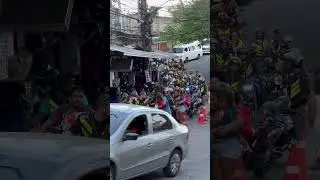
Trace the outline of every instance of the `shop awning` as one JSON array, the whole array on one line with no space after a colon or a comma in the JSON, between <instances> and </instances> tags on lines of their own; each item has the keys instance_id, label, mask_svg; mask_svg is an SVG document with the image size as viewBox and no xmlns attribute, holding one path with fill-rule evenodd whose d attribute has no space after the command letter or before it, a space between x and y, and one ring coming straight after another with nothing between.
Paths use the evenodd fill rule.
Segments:
<instances>
[{"instance_id":1,"label":"shop awning","mask_svg":"<svg viewBox=\"0 0 320 180\"><path fill-rule=\"evenodd\" d=\"M168 56L167 55L155 52L149 52L137 50L130 48L126 47L114 46L110 46L110 50L112 51L116 51L123 52L124 54L124 56L142 57L149 58L168 58Z\"/></svg>"},{"instance_id":2,"label":"shop awning","mask_svg":"<svg viewBox=\"0 0 320 180\"><path fill-rule=\"evenodd\" d=\"M131 72L132 70L133 64L133 60L121 59L114 59L116 60L112 60L110 64L110 71L113 72Z\"/></svg>"},{"instance_id":3,"label":"shop awning","mask_svg":"<svg viewBox=\"0 0 320 180\"><path fill-rule=\"evenodd\" d=\"M74 0L2 0L0 8L0 30L3 31L64 31L68 28L70 23Z\"/></svg>"},{"instance_id":4,"label":"shop awning","mask_svg":"<svg viewBox=\"0 0 320 180\"><path fill-rule=\"evenodd\" d=\"M165 56L168 58L172 59L173 58L178 58L178 56L173 53L164 52L160 51L156 51L155 53Z\"/></svg>"}]
</instances>

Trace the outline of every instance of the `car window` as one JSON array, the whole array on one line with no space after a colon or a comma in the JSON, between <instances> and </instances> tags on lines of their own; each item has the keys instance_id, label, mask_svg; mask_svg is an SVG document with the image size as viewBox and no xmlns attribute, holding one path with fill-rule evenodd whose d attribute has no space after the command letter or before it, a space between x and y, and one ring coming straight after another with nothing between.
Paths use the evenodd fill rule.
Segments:
<instances>
[{"instance_id":1,"label":"car window","mask_svg":"<svg viewBox=\"0 0 320 180\"><path fill-rule=\"evenodd\" d=\"M126 133L135 133L139 135L140 136L147 135L148 133L148 123L147 116L145 115L140 115L136 117L131 121L126 130Z\"/></svg>"},{"instance_id":2,"label":"car window","mask_svg":"<svg viewBox=\"0 0 320 180\"><path fill-rule=\"evenodd\" d=\"M170 119L165 115L156 113L152 114L152 122L153 132L155 133L163 131L172 129L173 127L173 126Z\"/></svg>"},{"instance_id":3,"label":"car window","mask_svg":"<svg viewBox=\"0 0 320 180\"><path fill-rule=\"evenodd\" d=\"M123 122L129 115L130 114L121 111L117 111L112 109L110 109L110 135L113 135L119 128Z\"/></svg>"},{"instance_id":4,"label":"car window","mask_svg":"<svg viewBox=\"0 0 320 180\"><path fill-rule=\"evenodd\" d=\"M1 165L0 170L0 175L1 179L12 180L22 180L23 178L23 176L19 170L14 168L8 167L2 167Z\"/></svg>"},{"instance_id":5,"label":"car window","mask_svg":"<svg viewBox=\"0 0 320 180\"><path fill-rule=\"evenodd\" d=\"M176 53L183 53L183 49L181 48L173 48L173 52Z\"/></svg>"},{"instance_id":6,"label":"car window","mask_svg":"<svg viewBox=\"0 0 320 180\"><path fill-rule=\"evenodd\" d=\"M184 51L187 52L188 52L188 48L185 48Z\"/></svg>"}]
</instances>

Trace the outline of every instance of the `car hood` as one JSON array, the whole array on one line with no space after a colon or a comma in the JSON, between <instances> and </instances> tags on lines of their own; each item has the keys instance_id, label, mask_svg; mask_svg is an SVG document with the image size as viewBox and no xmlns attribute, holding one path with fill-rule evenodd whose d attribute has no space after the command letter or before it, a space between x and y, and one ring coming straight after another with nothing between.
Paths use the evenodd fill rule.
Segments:
<instances>
[{"instance_id":1,"label":"car hood","mask_svg":"<svg viewBox=\"0 0 320 180\"><path fill-rule=\"evenodd\" d=\"M66 135L60 135L44 133L0 133L0 141L1 145L0 150L0 154L4 155L15 156L20 156L28 158L42 159L46 159L52 161L65 161L66 159L70 159L81 156L84 156L88 154L109 154L110 152L109 145L109 141L97 139L74 136Z\"/></svg>"}]
</instances>

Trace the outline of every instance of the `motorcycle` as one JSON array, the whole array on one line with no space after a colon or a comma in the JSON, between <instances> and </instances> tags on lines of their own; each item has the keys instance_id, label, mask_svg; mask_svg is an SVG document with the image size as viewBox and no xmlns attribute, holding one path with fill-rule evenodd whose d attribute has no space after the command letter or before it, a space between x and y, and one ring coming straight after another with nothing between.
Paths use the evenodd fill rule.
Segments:
<instances>
[{"instance_id":1,"label":"motorcycle","mask_svg":"<svg viewBox=\"0 0 320 180\"><path fill-rule=\"evenodd\" d=\"M291 149L292 145L296 139L294 122L291 117L293 113L290 108L290 102L287 97L283 96L273 101L266 102L262 107L263 112L262 115L262 121L258 122L258 125L254 137L250 146L252 150L250 158L251 167L254 173L258 177L263 177L277 160L282 157L285 153ZM252 163L254 162L259 162L259 164Z\"/></svg>"},{"instance_id":2,"label":"motorcycle","mask_svg":"<svg viewBox=\"0 0 320 180\"><path fill-rule=\"evenodd\" d=\"M202 103L202 99L199 92L192 94L191 101L188 113L189 117L192 118L196 113L197 115L198 110L200 107Z\"/></svg>"}]
</instances>

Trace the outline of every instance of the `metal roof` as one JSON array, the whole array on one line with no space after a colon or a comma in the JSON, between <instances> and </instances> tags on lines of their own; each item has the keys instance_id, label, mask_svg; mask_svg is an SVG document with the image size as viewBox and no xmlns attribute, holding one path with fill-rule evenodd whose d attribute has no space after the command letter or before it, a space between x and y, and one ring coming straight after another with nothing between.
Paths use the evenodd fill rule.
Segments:
<instances>
[{"instance_id":1,"label":"metal roof","mask_svg":"<svg viewBox=\"0 0 320 180\"><path fill-rule=\"evenodd\" d=\"M148 52L134 49L126 47L114 46L110 46L110 50L112 51L116 51L123 52L125 57L126 56L141 57L150 58L172 58L172 54L165 53L161 52Z\"/></svg>"}]
</instances>

